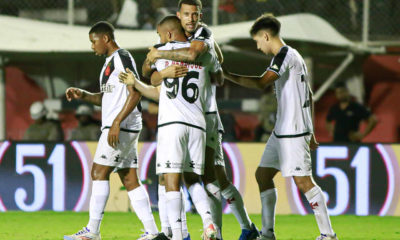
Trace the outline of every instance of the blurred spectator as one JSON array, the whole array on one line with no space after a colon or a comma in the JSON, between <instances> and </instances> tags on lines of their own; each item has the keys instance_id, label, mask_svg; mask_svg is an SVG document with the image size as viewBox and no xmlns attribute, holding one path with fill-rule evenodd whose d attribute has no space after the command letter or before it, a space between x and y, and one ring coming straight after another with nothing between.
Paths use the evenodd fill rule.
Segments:
<instances>
[{"instance_id":1,"label":"blurred spectator","mask_svg":"<svg viewBox=\"0 0 400 240\"><path fill-rule=\"evenodd\" d=\"M75 114L76 117L79 122L78 127L73 130L72 132L69 140L86 141L97 141L99 138L101 133L99 120L98 122L92 117L93 113L93 109L86 105L80 105L77 110Z\"/></svg>"},{"instance_id":2,"label":"blurred spectator","mask_svg":"<svg viewBox=\"0 0 400 240\"><path fill-rule=\"evenodd\" d=\"M236 21L237 10L236 8L233 0L220 0L219 2L219 6L220 18L221 18L219 22L223 24L226 23L230 23Z\"/></svg>"},{"instance_id":3,"label":"blurred spectator","mask_svg":"<svg viewBox=\"0 0 400 240\"><path fill-rule=\"evenodd\" d=\"M260 117L259 115L260 124L255 130L255 141L266 142L269 138L273 130L276 121L276 117L277 105L275 94L271 91L264 94L260 99L259 107L260 111Z\"/></svg>"},{"instance_id":4,"label":"blurred spectator","mask_svg":"<svg viewBox=\"0 0 400 240\"><path fill-rule=\"evenodd\" d=\"M35 121L27 130L24 135L23 140L38 141L63 141L63 136L61 135L57 126L55 123L46 119L46 115L48 112L46 108L42 102L38 101L32 104L30 108L30 112L31 118Z\"/></svg>"},{"instance_id":5,"label":"blurred spectator","mask_svg":"<svg viewBox=\"0 0 400 240\"><path fill-rule=\"evenodd\" d=\"M339 83L335 88L335 93L337 98L339 102L331 107L327 116L327 123L326 125L329 132L335 142L359 142L371 132L374 128L377 122L375 115L370 112L367 108L360 104L352 100L352 98L349 92L344 83ZM359 129L360 122L364 120L367 122L367 126L363 132L360 132Z\"/></svg>"},{"instance_id":6,"label":"blurred spectator","mask_svg":"<svg viewBox=\"0 0 400 240\"><path fill-rule=\"evenodd\" d=\"M47 120L53 123L57 128L57 135L60 136L60 139L63 140L65 139L64 134L64 132L62 128L61 121L59 120L59 116L57 112L50 110L49 109L46 115Z\"/></svg>"}]
</instances>

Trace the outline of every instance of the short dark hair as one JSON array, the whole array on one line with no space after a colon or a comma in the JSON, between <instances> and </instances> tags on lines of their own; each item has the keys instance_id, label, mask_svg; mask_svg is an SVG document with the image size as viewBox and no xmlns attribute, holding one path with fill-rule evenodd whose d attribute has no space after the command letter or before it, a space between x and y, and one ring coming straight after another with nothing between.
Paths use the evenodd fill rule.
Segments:
<instances>
[{"instance_id":1,"label":"short dark hair","mask_svg":"<svg viewBox=\"0 0 400 240\"><path fill-rule=\"evenodd\" d=\"M106 21L100 21L96 23L90 28L89 34L95 33L99 34L107 34L113 41L114 39L114 28L112 24Z\"/></svg>"},{"instance_id":2,"label":"short dark hair","mask_svg":"<svg viewBox=\"0 0 400 240\"><path fill-rule=\"evenodd\" d=\"M253 36L257 34L260 30L269 30L273 36L279 35L281 26L281 24L277 18L271 14L264 14L257 18L255 22L251 28L250 32L251 36Z\"/></svg>"},{"instance_id":3,"label":"short dark hair","mask_svg":"<svg viewBox=\"0 0 400 240\"><path fill-rule=\"evenodd\" d=\"M168 15L166 16L159 21L158 26L160 26L166 23L170 22L182 24L180 23L180 19L175 15Z\"/></svg>"},{"instance_id":4,"label":"short dark hair","mask_svg":"<svg viewBox=\"0 0 400 240\"><path fill-rule=\"evenodd\" d=\"M173 29L179 32L184 33L184 30L181 24L181 22L179 18L175 15L168 15L161 19L157 26L161 26L167 24L168 24L168 28L166 29Z\"/></svg>"},{"instance_id":5,"label":"short dark hair","mask_svg":"<svg viewBox=\"0 0 400 240\"><path fill-rule=\"evenodd\" d=\"M199 7L200 11L202 10L202 4L201 0L180 0L178 4L178 10L180 10L182 5L182 4L193 5Z\"/></svg>"}]
</instances>

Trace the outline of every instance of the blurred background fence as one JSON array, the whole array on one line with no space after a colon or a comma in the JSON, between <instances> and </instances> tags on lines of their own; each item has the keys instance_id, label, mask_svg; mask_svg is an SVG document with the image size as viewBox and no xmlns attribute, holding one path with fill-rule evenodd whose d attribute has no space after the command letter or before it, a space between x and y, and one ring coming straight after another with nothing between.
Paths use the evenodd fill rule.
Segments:
<instances>
[{"instance_id":1,"label":"blurred background fence","mask_svg":"<svg viewBox=\"0 0 400 240\"><path fill-rule=\"evenodd\" d=\"M340 32L353 41L375 42L387 42L394 41L400 37L400 17L398 13L400 6L400 0L322 0L318 1L312 0L203 0L204 22L210 25L223 24L251 20L266 12L271 12L277 16L298 13L312 13L318 15L330 23ZM177 9L177 0L33 0L0 0L0 14L17 16L26 18L57 22L68 23L72 25L90 25L100 20L106 19L119 27L135 29L152 29L159 18L167 14L174 13Z\"/></svg>"}]
</instances>

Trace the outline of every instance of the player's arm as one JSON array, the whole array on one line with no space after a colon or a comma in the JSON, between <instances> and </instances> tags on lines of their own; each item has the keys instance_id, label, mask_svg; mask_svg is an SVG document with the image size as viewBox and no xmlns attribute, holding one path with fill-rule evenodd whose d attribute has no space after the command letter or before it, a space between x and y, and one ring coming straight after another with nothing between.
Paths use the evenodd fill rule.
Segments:
<instances>
[{"instance_id":1,"label":"player's arm","mask_svg":"<svg viewBox=\"0 0 400 240\"><path fill-rule=\"evenodd\" d=\"M158 71L154 71L151 76L151 84L154 86L158 86L162 83L163 79L168 78L177 78L182 77L186 75L188 71L188 68L184 66L174 64L164 69L159 72Z\"/></svg>"},{"instance_id":2,"label":"player's arm","mask_svg":"<svg viewBox=\"0 0 400 240\"><path fill-rule=\"evenodd\" d=\"M250 88L260 89L262 90L279 78L279 77L276 73L272 71L268 71L264 72L261 76L255 76L241 75L233 73L230 72L225 69L224 70L224 74L225 78L239 85Z\"/></svg>"},{"instance_id":3,"label":"player's arm","mask_svg":"<svg viewBox=\"0 0 400 240\"><path fill-rule=\"evenodd\" d=\"M66 90L66 97L68 101L71 101L73 99L79 99L98 106L101 106L102 101L102 97L103 93L92 93L82 89L71 87Z\"/></svg>"},{"instance_id":4,"label":"player's arm","mask_svg":"<svg viewBox=\"0 0 400 240\"><path fill-rule=\"evenodd\" d=\"M121 122L132 112L139 102L141 97L141 95L138 91L134 90L134 86L127 86L127 91L128 89L129 94L122 109L121 110L114 120L108 134L108 142L111 147L115 148L119 142L119 138L120 126Z\"/></svg>"},{"instance_id":5,"label":"player's arm","mask_svg":"<svg viewBox=\"0 0 400 240\"><path fill-rule=\"evenodd\" d=\"M176 61L187 62L192 62L196 61L196 59L208 50L208 45L203 41L199 41L193 40L195 41L192 41L189 48L185 48L170 50L159 50L155 48L154 47L150 48L150 51L147 56L150 62L154 63L157 59L167 59Z\"/></svg>"},{"instance_id":6,"label":"player's arm","mask_svg":"<svg viewBox=\"0 0 400 240\"><path fill-rule=\"evenodd\" d=\"M155 101L159 101L159 95L160 89L161 88L148 85L136 78L132 71L128 68L126 68L126 73L121 71L118 77L121 83L123 83L129 86L132 86L144 96Z\"/></svg>"},{"instance_id":7,"label":"player's arm","mask_svg":"<svg viewBox=\"0 0 400 240\"><path fill-rule=\"evenodd\" d=\"M216 72L209 72L211 81L212 83L218 86L223 86L224 82L224 75L222 69L220 69Z\"/></svg>"},{"instance_id":8,"label":"player's arm","mask_svg":"<svg viewBox=\"0 0 400 240\"><path fill-rule=\"evenodd\" d=\"M224 58L221 50L217 42L215 40L214 42L214 46L215 52L217 56L218 60L221 63L219 64L223 64Z\"/></svg>"},{"instance_id":9,"label":"player's arm","mask_svg":"<svg viewBox=\"0 0 400 240\"><path fill-rule=\"evenodd\" d=\"M142 75L147 78L150 78L151 75L154 70L151 67L151 62L146 58L142 66Z\"/></svg>"},{"instance_id":10,"label":"player's arm","mask_svg":"<svg viewBox=\"0 0 400 240\"><path fill-rule=\"evenodd\" d=\"M372 114L366 119L367 125L364 131L365 132L357 132L353 134L350 134L350 138L355 140L356 141L360 141L368 135L375 127L378 121L376 116L373 114Z\"/></svg>"}]
</instances>

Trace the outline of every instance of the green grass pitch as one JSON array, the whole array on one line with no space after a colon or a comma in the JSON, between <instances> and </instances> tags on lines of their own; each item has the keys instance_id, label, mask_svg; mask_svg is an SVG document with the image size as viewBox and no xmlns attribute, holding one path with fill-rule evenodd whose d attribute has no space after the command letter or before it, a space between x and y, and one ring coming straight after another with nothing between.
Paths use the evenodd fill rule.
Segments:
<instances>
[{"instance_id":1,"label":"green grass pitch","mask_svg":"<svg viewBox=\"0 0 400 240\"><path fill-rule=\"evenodd\" d=\"M0 213L0 240L29 240L27 239L48 240L63 239L63 234L73 234L87 224L88 216L87 212L78 213L72 212L49 212L45 211L29 213L25 212L14 212L10 212ZM333 226L340 240L400 240L400 217L383 217L373 216L361 217L360 216L336 216L331 218ZM103 221L101 229L102 235L102 239L134 240L140 237L142 226L134 213L124 213L106 212ZM315 239L318 234L318 229L313 215L302 216L294 215L278 215L276 218L276 232L278 240L306 240ZM224 215L223 220L223 236L225 240L237 240L240 234L240 227L233 215ZM202 226L199 215L187 214L189 230L193 240L200 240ZM261 227L261 215L250 215L251 218L258 227ZM158 216L156 213L155 217L159 226Z\"/></svg>"}]
</instances>

